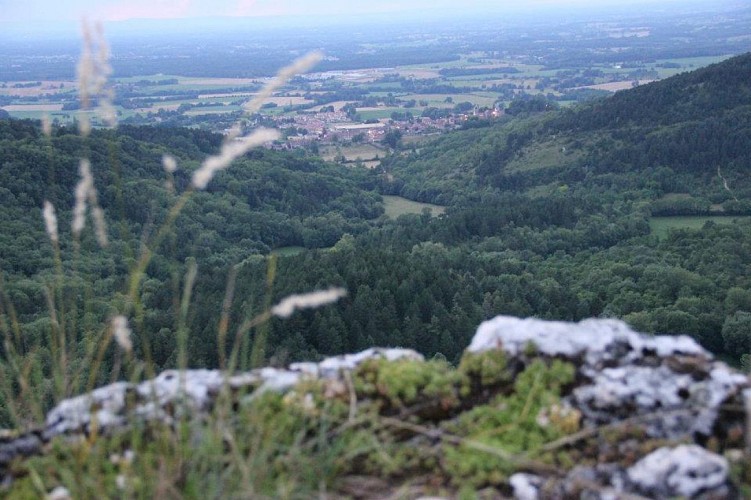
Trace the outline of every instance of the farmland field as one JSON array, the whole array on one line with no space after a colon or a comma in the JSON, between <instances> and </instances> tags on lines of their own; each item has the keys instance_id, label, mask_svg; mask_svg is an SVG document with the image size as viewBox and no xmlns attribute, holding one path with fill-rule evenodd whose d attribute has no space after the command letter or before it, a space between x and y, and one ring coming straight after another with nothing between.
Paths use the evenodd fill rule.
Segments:
<instances>
[{"instance_id":1,"label":"farmland field","mask_svg":"<svg viewBox=\"0 0 751 500\"><path fill-rule=\"evenodd\" d=\"M364 160L369 160L373 159L377 156L384 156L384 150L372 144L353 144L351 145L337 148L332 146L322 148L320 153L322 158L328 161L333 161L336 156L340 154L344 156L345 160L350 161L355 161L359 159Z\"/></svg>"},{"instance_id":2,"label":"farmland field","mask_svg":"<svg viewBox=\"0 0 751 500\"><path fill-rule=\"evenodd\" d=\"M18 105L10 105L3 107L6 111L11 112L36 111L62 111L62 104L20 104Z\"/></svg>"},{"instance_id":3,"label":"farmland field","mask_svg":"<svg viewBox=\"0 0 751 500\"><path fill-rule=\"evenodd\" d=\"M409 214L421 214L423 209L427 208L431 209L433 217L445 213L445 207L437 205L412 201L398 196L391 196L385 195L383 196L385 207L385 216L392 218L396 218L402 215Z\"/></svg>"},{"instance_id":4,"label":"farmland field","mask_svg":"<svg viewBox=\"0 0 751 500\"><path fill-rule=\"evenodd\" d=\"M399 108L382 108L367 110L358 111L363 120L375 119L377 120L386 119L391 117L392 113L397 112L402 112L403 110Z\"/></svg>"}]
</instances>

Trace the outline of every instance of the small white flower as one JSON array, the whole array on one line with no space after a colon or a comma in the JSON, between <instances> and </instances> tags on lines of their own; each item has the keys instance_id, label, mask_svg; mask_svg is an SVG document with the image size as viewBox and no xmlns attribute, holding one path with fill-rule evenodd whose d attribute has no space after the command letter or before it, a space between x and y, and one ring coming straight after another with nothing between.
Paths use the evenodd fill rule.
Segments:
<instances>
[{"instance_id":1,"label":"small white flower","mask_svg":"<svg viewBox=\"0 0 751 500\"><path fill-rule=\"evenodd\" d=\"M116 484L117 488L121 490L125 490L127 486L127 480L126 476L122 474L118 474L116 477Z\"/></svg>"}]
</instances>

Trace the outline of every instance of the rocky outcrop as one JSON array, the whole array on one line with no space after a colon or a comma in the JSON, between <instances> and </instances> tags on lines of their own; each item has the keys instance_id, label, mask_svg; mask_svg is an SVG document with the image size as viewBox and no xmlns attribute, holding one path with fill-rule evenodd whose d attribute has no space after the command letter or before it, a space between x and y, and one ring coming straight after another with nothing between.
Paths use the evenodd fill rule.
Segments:
<instances>
[{"instance_id":1,"label":"rocky outcrop","mask_svg":"<svg viewBox=\"0 0 751 500\"><path fill-rule=\"evenodd\" d=\"M741 445L748 416L743 409L750 397L748 377L713 359L712 355L688 336L648 336L634 332L625 323L615 320L586 320L576 324L499 316L482 324L469 347L468 352L502 350L519 362L528 363L536 357L561 358L574 362L577 367L577 381L565 401L583 414L583 431L626 423L636 426L651 438L669 439L677 442L718 443L726 443L735 437L735 446ZM628 468L618 463L576 467L562 479L547 480L527 474L513 475L511 483L518 498L568 496L585 491L596 497L616 497L622 493L642 494L652 498L691 497L708 494L710 498L728 498L733 490L728 481L728 464L725 458L696 445L658 448ZM633 453L633 449L624 442L622 451Z\"/></svg>"},{"instance_id":2,"label":"rocky outcrop","mask_svg":"<svg viewBox=\"0 0 751 500\"><path fill-rule=\"evenodd\" d=\"M22 433L8 432L0 437L0 472L15 458L39 454L44 445L59 436L87 435L93 432L109 434L138 422L171 424L187 413L192 416L210 411L216 399L223 390L245 397L251 397L267 391L287 392L304 378L336 378L345 370L351 371L367 359L395 360L402 359L422 360L423 356L411 350L372 348L357 354L332 357L318 363L295 363L287 369L263 368L240 374L228 376L218 370L166 370L153 379L138 384L119 382L96 389L89 393L62 401L48 413L45 427Z\"/></svg>"},{"instance_id":3,"label":"rocky outcrop","mask_svg":"<svg viewBox=\"0 0 751 500\"><path fill-rule=\"evenodd\" d=\"M501 359L502 375L487 375L466 367L461 374L444 379L438 404L426 404L433 393L419 390L410 397L420 401L422 415L416 411L406 413L425 416L423 424L405 423L399 435L417 435L430 425L427 437L440 437L466 412L491 400L496 395L521 390L513 383L528 367L566 362L575 367L570 381L561 381L560 401L540 411L535 417L538 426L558 425L569 433L539 448L541 454L569 453L575 466L538 467L529 461L519 461L517 472L502 480L507 491L522 499L582 497L593 498L618 498L624 495L641 495L653 498L687 497L726 498L739 494L729 475L727 452L745 447L747 417L745 409L751 394L748 378L717 361L691 338L684 336L649 336L633 332L625 323L613 320L587 320L576 324L499 316L481 325L466 352L464 365L483 355L483 367ZM217 370L166 371L154 379L137 384L119 382L62 402L48 413L45 427L18 435L0 436L0 467L5 468L13 459L42 452L44 445L55 437L116 432L139 421L171 425L184 416L208 413L222 393L247 400L267 391L296 391L302 381L327 381L341 386L330 398L351 391L353 404L389 393L376 382L372 391L355 392L351 375L372 360L423 362L419 353L402 349L370 349L358 354L329 358L317 363L296 363L285 369L266 368L229 376ZM392 399L382 410L392 421L397 406ZM490 447L477 445L480 454Z\"/></svg>"},{"instance_id":4,"label":"rocky outcrop","mask_svg":"<svg viewBox=\"0 0 751 500\"><path fill-rule=\"evenodd\" d=\"M505 317L498 317L482 324L467 350L471 353L499 349L525 364L538 357L559 358L573 361L577 368L578 380L567 402L583 413L585 426L605 425L626 419L638 419L650 437L657 438L706 440L714 434L719 414L724 407L743 406L744 391L748 389L747 377L714 360L711 354L688 336L648 336L634 332L625 323L615 320L586 320L577 324ZM734 423L741 425L742 419Z\"/></svg>"}]
</instances>

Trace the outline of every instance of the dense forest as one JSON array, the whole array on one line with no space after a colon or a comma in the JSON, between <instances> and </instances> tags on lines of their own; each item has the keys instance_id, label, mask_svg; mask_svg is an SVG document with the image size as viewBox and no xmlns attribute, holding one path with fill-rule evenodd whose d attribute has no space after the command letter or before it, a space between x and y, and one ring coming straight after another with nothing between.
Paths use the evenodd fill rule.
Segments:
<instances>
[{"instance_id":1,"label":"dense forest","mask_svg":"<svg viewBox=\"0 0 751 500\"><path fill-rule=\"evenodd\" d=\"M751 349L751 222L739 219L730 224L709 222L699 229L672 230L665 239L651 233L650 220L658 215L693 214L751 215L751 53L704 69L630 90L571 109L528 109L495 123L475 123L425 144L395 151L375 170L331 164L302 152L253 151L218 175L204 192L194 192L160 244L138 288L139 304L132 319L137 350L148 347L157 367L175 366L178 325L188 324L188 361L191 366L218 366L227 347L218 332L229 331L289 294L342 285L349 295L335 305L269 323L242 340L248 345L256 334L268 335L266 361L275 363L351 351L375 345L411 347L455 362L481 320L500 314L574 320L590 317L619 317L644 332L689 333L707 347L737 363ZM37 123L0 119L0 317L5 335L18 324L22 350L43 351L53 324L47 304L57 265L40 216L43 202L49 199L58 211L66 320L82 342L116 313L138 256L190 182L190 173L221 145L222 136L181 128L119 127L80 138L72 128L58 128L47 138ZM80 243L69 234L80 157L90 157L112 243L99 249L91 232L85 230ZM383 193L446 206L445 214L404 215L394 220L384 216ZM198 269L187 309L181 302L192 265ZM162 170L162 155L174 155L180 168L172 175Z\"/></svg>"}]
</instances>

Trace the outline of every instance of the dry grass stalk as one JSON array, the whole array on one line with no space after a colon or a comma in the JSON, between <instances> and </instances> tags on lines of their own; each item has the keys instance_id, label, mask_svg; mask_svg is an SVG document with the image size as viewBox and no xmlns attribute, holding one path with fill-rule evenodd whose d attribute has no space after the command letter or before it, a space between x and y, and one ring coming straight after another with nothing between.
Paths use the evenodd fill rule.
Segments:
<instances>
[{"instance_id":1,"label":"dry grass stalk","mask_svg":"<svg viewBox=\"0 0 751 500\"><path fill-rule=\"evenodd\" d=\"M330 288L332 289L316 291L310 293L297 295L292 295L285 298L271 309L271 313L275 316L282 318L288 318L297 310L302 309L315 308L335 302L348 294L343 288Z\"/></svg>"},{"instance_id":2,"label":"dry grass stalk","mask_svg":"<svg viewBox=\"0 0 751 500\"><path fill-rule=\"evenodd\" d=\"M114 95L112 88L108 86L108 80L113 70L109 63L110 51L103 33L103 29L101 23L96 23L93 28L85 21L82 24L83 47L77 69L77 75L81 108L84 112L79 115L79 131L82 136L88 136L91 130L91 125L89 116L86 112L91 106L93 100L97 101L98 112L106 125L111 126L116 126L116 112L113 105Z\"/></svg>"},{"instance_id":3,"label":"dry grass stalk","mask_svg":"<svg viewBox=\"0 0 751 500\"><path fill-rule=\"evenodd\" d=\"M103 211L98 204L98 196L94 184L93 176L91 172L91 165L88 159L80 159L79 168L80 179L75 189L75 203L73 211L72 229L75 237L79 238L81 233L85 226L85 216L88 202L92 207L92 217L94 224L96 237L101 247L106 247L108 243L106 224Z\"/></svg>"},{"instance_id":4,"label":"dry grass stalk","mask_svg":"<svg viewBox=\"0 0 751 500\"><path fill-rule=\"evenodd\" d=\"M108 240L106 227L106 223L103 210L98 205L96 202L96 191L92 190L94 197L92 203L93 206L92 211L92 217L94 222L95 234L98 242L101 247L106 247L108 244Z\"/></svg>"},{"instance_id":5,"label":"dry grass stalk","mask_svg":"<svg viewBox=\"0 0 751 500\"><path fill-rule=\"evenodd\" d=\"M119 315L112 318L111 325L113 337L118 345L127 353L131 353L133 348L131 337L131 331L128 325L127 317Z\"/></svg>"},{"instance_id":6,"label":"dry grass stalk","mask_svg":"<svg viewBox=\"0 0 751 500\"><path fill-rule=\"evenodd\" d=\"M52 123L48 114L44 113L42 117L42 130L43 134L47 137L51 137L52 131Z\"/></svg>"},{"instance_id":7,"label":"dry grass stalk","mask_svg":"<svg viewBox=\"0 0 751 500\"><path fill-rule=\"evenodd\" d=\"M172 156L165 153L162 157L162 164L165 171L166 172L171 174L177 171L177 167L178 168L176 159Z\"/></svg>"},{"instance_id":8,"label":"dry grass stalk","mask_svg":"<svg viewBox=\"0 0 751 500\"><path fill-rule=\"evenodd\" d=\"M323 55L319 52L311 52L293 62L292 64L280 70L276 77L272 80L251 100L243 106L244 111L249 114L259 111L268 98L272 96L273 92L286 83L292 77L307 71L322 59Z\"/></svg>"},{"instance_id":9,"label":"dry grass stalk","mask_svg":"<svg viewBox=\"0 0 751 500\"><path fill-rule=\"evenodd\" d=\"M201 190L205 188L217 172L228 167L230 163L250 150L263 144L277 139L281 136L278 131L267 129L259 129L247 136L239 137L243 130L238 122L232 128L219 154L206 159L198 170L193 173L192 186L197 189ZM243 106L244 111L250 114L258 111L266 100L281 86L285 84L292 76L306 71L321 59L322 55L317 52L312 52L298 59L288 66L279 71L275 78L268 83L255 97Z\"/></svg>"},{"instance_id":10,"label":"dry grass stalk","mask_svg":"<svg viewBox=\"0 0 751 500\"><path fill-rule=\"evenodd\" d=\"M224 143L218 155L210 156L203 162L200 168L193 173L192 182L193 187L200 190L205 189L210 181L218 171L225 169L236 159L254 148L277 139L280 137L279 132L271 129L258 129L249 135L244 137L229 141Z\"/></svg>"},{"instance_id":11,"label":"dry grass stalk","mask_svg":"<svg viewBox=\"0 0 751 500\"><path fill-rule=\"evenodd\" d=\"M88 193L93 186L93 177L91 173L90 163L88 159L81 159L79 166L79 171L80 179L75 188L75 203L73 211L72 228L74 236L79 237L85 226L85 217L87 205Z\"/></svg>"},{"instance_id":12,"label":"dry grass stalk","mask_svg":"<svg viewBox=\"0 0 751 500\"><path fill-rule=\"evenodd\" d=\"M54 245L58 245L59 241L58 227L58 223L54 207L50 201L46 200L44 202L43 215L46 231L51 241Z\"/></svg>"}]
</instances>

